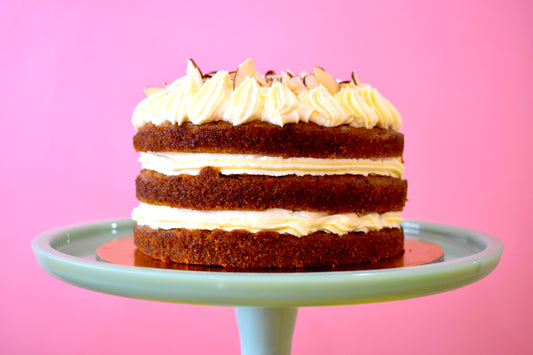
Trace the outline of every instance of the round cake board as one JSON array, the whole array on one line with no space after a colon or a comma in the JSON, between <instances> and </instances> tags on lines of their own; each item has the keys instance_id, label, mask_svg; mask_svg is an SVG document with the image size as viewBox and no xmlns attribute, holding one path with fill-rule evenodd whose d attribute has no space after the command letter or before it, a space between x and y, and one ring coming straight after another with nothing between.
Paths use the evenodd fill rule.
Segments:
<instances>
[{"instance_id":1,"label":"round cake board","mask_svg":"<svg viewBox=\"0 0 533 355\"><path fill-rule=\"evenodd\" d=\"M426 241L413 239L406 239L404 245L405 253L398 257L371 264L352 265L332 268L304 268L282 269L231 269L220 267L216 267L171 263L173 262L163 262L146 255L136 248L133 242L133 236L127 236L109 241L101 245L96 251L97 257L101 260L121 265L180 270L187 270L221 272L249 272L268 273L281 272L285 273L308 272L343 271L375 270L382 269L414 266L437 262L444 260L444 250L438 245L434 243Z\"/></svg>"}]
</instances>

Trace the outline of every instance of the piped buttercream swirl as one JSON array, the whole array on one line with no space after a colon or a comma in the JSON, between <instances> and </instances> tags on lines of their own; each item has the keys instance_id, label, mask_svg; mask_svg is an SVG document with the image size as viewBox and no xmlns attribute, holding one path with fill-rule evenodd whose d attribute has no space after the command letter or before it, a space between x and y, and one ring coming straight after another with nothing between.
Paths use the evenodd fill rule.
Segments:
<instances>
[{"instance_id":1,"label":"piped buttercream swirl","mask_svg":"<svg viewBox=\"0 0 533 355\"><path fill-rule=\"evenodd\" d=\"M401 116L391 103L374 88L367 84L343 86L334 96L322 85L312 89L306 89L296 94L282 82L276 82L267 87L260 85L257 80L250 76L233 89L233 80L227 71L219 71L210 78L204 79L198 69L189 61L186 75L159 92L144 99L136 107L133 116L133 125L137 130L148 122L157 125L167 122L180 125L187 120L197 125L215 121L227 121L234 125L238 125L257 120L268 122L280 126L290 123L305 122L312 122L325 127L332 127L342 125L371 128L376 126L386 129L400 130L402 123Z\"/></svg>"}]
</instances>

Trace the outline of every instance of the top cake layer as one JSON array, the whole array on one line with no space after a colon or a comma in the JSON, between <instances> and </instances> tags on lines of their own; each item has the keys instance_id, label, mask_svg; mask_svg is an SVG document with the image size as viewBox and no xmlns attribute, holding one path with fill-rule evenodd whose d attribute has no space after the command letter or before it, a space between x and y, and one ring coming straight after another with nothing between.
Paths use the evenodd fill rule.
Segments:
<instances>
[{"instance_id":1,"label":"top cake layer","mask_svg":"<svg viewBox=\"0 0 533 355\"><path fill-rule=\"evenodd\" d=\"M204 75L193 61L189 59L186 75L164 88L151 87L146 91L147 97L137 105L133 115L133 123L137 131L149 122L157 126L166 122L179 125L188 121L196 125L225 120L235 126L254 121L261 121L280 126L290 123L309 122L325 127L347 126L370 128L376 127L398 131L401 127L402 121L397 109L374 88L367 84L360 84L352 71L352 80L338 83L321 67L314 67L314 73L293 74L289 71L277 75L270 70L264 76L256 72L252 61L248 59L235 72L219 71Z\"/></svg>"}]
</instances>

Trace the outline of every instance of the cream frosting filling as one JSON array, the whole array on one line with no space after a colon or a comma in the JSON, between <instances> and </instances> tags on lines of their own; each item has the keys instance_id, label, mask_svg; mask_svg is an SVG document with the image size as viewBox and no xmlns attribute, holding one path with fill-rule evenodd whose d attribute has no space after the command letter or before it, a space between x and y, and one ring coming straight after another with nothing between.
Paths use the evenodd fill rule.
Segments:
<instances>
[{"instance_id":1,"label":"cream frosting filling","mask_svg":"<svg viewBox=\"0 0 533 355\"><path fill-rule=\"evenodd\" d=\"M289 234L300 237L319 231L343 235L350 232L365 232L387 228L399 228L402 220L399 212L387 212L382 214L374 213L359 215L355 213L336 214L332 215L322 212L294 211L283 209L270 209L263 211L201 211L140 203L132 212L132 218L141 226L147 226L153 229L205 229L209 230L220 229L227 231L242 229L252 232L269 231Z\"/></svg>"},{"instance_id":2,"label":"cream frosting filling","mask_svg":"<svg viewBox=\"0 0 533 355\"><path fill-rule=\"evenodd\" d=\"M303 158L299 157L287 158L248 154L225 154L203 153L171 152L141 152L140 160L143 169L152 170L162 174L170 176L183 174L198 175L201 169L208 166L220 169L222 175L246 174L276 176L293 175L301 176L306 175L314 175L318 176L351 174L356 175L365 175L373 174L401 178L404 170L401 157L380 159L333 159Z\"/></svg>"},{"instance_id":3,"label":"cream frosting filling","mask_svg":"<svg viewBox=\"0 0 533 355\"><path fill-rule=\"evenodd\" d=\"M134 110L132 122L137 130L148 122L159 125L166 121L179 125L188 120L196 125L216 121L226 121L236 125L258 120L281 126L288 123L311 122L327 127L332 127L346 124L351 126L371 128L377 126L387 129L400 130L402 123L401 116L391 103L374 88L367 84L343 88L334 96L322 85L310 90L306 89L297 95L282 83L275 83L269 87L262 87L253 77L247 77L234 91L232 79L227 71L219 71L212 77L204 81L198 70L189 61L186 76L180 78L163 90L142 100Z\"/></svg>"}]
</instances>

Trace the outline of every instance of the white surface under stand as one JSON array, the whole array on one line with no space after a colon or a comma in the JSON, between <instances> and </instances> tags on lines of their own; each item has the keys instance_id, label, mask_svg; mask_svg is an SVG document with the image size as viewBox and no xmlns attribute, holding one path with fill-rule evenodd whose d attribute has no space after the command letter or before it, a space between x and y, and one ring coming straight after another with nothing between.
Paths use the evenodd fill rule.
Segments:
<instances>
[{"instance_id":1,"label":"white surface under stand","mask_svg":"<svg viewBox=\"0 0 533 355\"><path fill-rule=\"evenodd\" d=\"M281 273L223 272L159 269L146 267L119 265L97 260L95 251L100 245L115 239L131 235L134 222L128 219L66 227L44 233L33 240L32 245L37 261L44 270L54 277L77 286L105 293L141 299L180 303L233 306L236 310L243 355L290 354L292 338L298 307L356 304L413 298L447 291L470 284L488 275L498 264L504 245L497 239L484 233L452 226L413 221L402 222L406 238L427 241L443 247L445 256L442 262L416 266L374 270Z\"/></svg>"}]
</instances>

